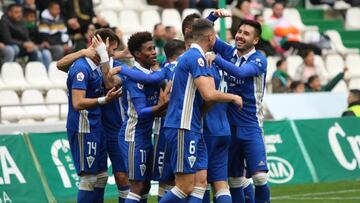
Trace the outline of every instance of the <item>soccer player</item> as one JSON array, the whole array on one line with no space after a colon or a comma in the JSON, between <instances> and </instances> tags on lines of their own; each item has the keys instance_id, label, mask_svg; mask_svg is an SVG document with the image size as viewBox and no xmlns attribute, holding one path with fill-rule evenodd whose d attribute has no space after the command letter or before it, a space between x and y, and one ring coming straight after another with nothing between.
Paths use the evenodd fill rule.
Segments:
<instances>
[{"instance_id":1,"label":"soccer player","mask_svg":"<svg viewBox=\"0 0 360 203\"><path fill-rule=\"evenodd\" d=\"M90 59L82 57L76 60L69 69L67 82L67 86L69 93L69 111L67 119L67 134L75 166L80 179L78 197L78 202L99 202L103 201L104 190L107 180L107 157L101 119L101 106L121 95L121 89L115 91L114 87L106 93L103 97L104 91L102 74L99 66ZM102 30L97 33L104 38L108 38L110 43L107 54L111 56L114 50L118 45L118 38Z\"/></svg>"},{"instance_id":2,"label":"soccer player","mask_svg":"<svg viewBox=\"0 0 360 203\"><path fill-rule=\"evenodd\" d=\"M153 149L151 141L152 127L155 116L161 116L167 106L167 96L164 91L155 86L145 85L137 82L127 77L123 82L123 94L124 108L127 113L124 123L119 134L119 143L123 151L128 150L128 174L131 185L130 190L125 202L127 203L136 202L146 202L148 193L150 189L151 169ZM139 32L132 35L128 41L128 46L129 50L135 59L135 63L133 69L148 74L152 71L150 69L156 62L156 56L155 47L152 41L151 33L147 32ZM165 92L169 92L170 87L166 87ZM123 139L126 141L125 145Z\"/></svg>"},{"instance_id":3,"label":"soccer player","mask_svg":"<svg viewBox=\"0 0 360 203\"><path fill-rule=\"evenodd\" d=\"M200 173L207 169L207 153L205 144L202 135L202 108L206 102L233 102L241 108L242 102L241 97L235 95L220 92L215 89L214 80L211 76L210 69L206 66L205 59L205 52L211 50L216 38L212 22L205 19L198 19L192 26L192 35L194 43L191 46L180 58L176 67L169 107L167 113L164 126L165 127L166 145L171 147L167 148L165 156L170 158L172 169L175 176L175 186L161 199L161 203L171 202L172 203L180 202L189 196L187 202L201 202L207 185L206 181L200 185L194 187L196 173Z\"/></svg>"},{"instance_id":4,"label":"soccer player","mask_svg":"<svg viewBox=\"0 0 360 203\"><path fill-rule=\"evenodd\" d=\"M267 64L266 59L262 53L255 50L254 46L258 43L261 32L261 25L255 21L244 20L240 23L238 31L235 37L236 43L236 48L218 39L216 41L213 50L221 55L207 55L209 62L213 61L222 69L227 72L228 92L239 95L244 99L244 107L241 111L237 111L237 107L233 104L229 104L228 109L228 118L230 123L232 136L229 159L229 183L233 201L240 202L244 202L243 191L243 183L245 180L245 176L252 177L255 187L255 202L270 202L270 194L267 182L267 169L266 153L263 138L263 130L262 126L263 122L262 105L262 101L264 92ZM243 173L244 169L244 159L246 163L246 174Z\"/></svg>"}]
</instances>

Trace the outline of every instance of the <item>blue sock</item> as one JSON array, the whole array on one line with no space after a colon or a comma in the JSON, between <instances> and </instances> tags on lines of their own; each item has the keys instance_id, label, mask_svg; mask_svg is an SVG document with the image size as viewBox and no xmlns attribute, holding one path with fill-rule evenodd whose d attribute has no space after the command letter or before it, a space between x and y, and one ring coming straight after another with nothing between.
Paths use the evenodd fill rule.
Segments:
<instances>
[{"instance_id":1,"label":"blue sock","mask_svg":"<svg viewBox=\"0 0 360 203\"><path fill-rule=\"evenodd\" d=\"M198 187L196 186L194 187L192 192L188 198L188 203L202 203L203 199L206 189L207 188Z\"/></svg>"},{"instance_id":2,"label":"blue sock","mask_svg":"<svg viewBox=\"0 0 360 203\"><path fill-rule=\"evenodd\" d=\"M208 188L205 192L205 194L204 194L202 203L210 203L210 189Z\"/></svg>"},{"instance_id":3,"label":"blue sock","mask_svg":"<svg viewBox=\"0 0 360 203\"><path fill-rule=\"evenodd\" d=\"M118 203L124 203L127 196L129 192L130 187L128 186L117 186L119 194L118 201Z\"/></svg>"},{"instance_id":4,"label":"blue sock","mask_svg":"<svg viewBox=\"0 0 360 203\"><path fill-rule=\"evenodd\" d=\"M245 186L244 190L243 188L245 198L245 202L248 203L255 203L254 194L253 186L250 182L248 186Z\"/></svg>"},{"instance_id":5,"label":"blue sock","mask_svg":"<svg viewBox=\"0 0 360 203\"><path fill-rule=\"evenodd\" d=\"M82 203L95 202L95 193L96 192L92 191L79 190L78 193L77 197L77 201L78 203Z\"/></svg>"},{"instance_id":6,"label":"blue sock","mask_svg":"<svg viewBox=\"0 0 360 203\"><path fill-rule=\"evenodd\" d=\"M232 200L231 195L229 189L222 189L218 191L216 191L218 192L214 195L216 199L214 202L217 201L215 202L224 203L232 203Z\"/></svg>"},{"instance_id":7,"label":"blue sock","mask_svg":"<svg viewBox=\"0 0 360 203\"><path fill-rule=\"evenodd\" d=\"M141 199L141 196L138 195L134 193L130 192L129 192L126 198L125 203L139 203Z\"/></svg>"},{"instance_id":8,"label":"blue sock","mask_svg":"<svg viewBox=\"0 0 360 203\"><path fill-rule=\"evenodd\" d=\"M245 203L243 188L241 187L238 187L234 188L230 188L230 191L232 199L234 203Z\"/></svg>"},{"instance_id":9,"label":"blue sock","mask_svg":"<svg viewBox=\"0 0 360 203\"><path fill-rule=\"evenodd\" d=\"M94 188L95 202L104 202L104 194L105 188L96 187Z\"/></svg>"},{"instance_id":10,"label":"blue sock","mask_svg":"<svg viewBox=\"0 0 360 203\"><path fill-rule=\"evenodd\" d=\"M269 188L267 184L263 185L259 186L260 185L255 186L255 203L270 203L270 193Z\"/></svg>"},{"instance_id":11,"label":"blue sock","mask_svg":"<svg viewBox=\"0 0 360 203\"><path fill-rule=\"evenodd\" d=\"M165 194L159 203L177 203L182 202L182 200L186 199L187 195L176 186L174 186L170 191Z\"/></svg>"}]
</instances>

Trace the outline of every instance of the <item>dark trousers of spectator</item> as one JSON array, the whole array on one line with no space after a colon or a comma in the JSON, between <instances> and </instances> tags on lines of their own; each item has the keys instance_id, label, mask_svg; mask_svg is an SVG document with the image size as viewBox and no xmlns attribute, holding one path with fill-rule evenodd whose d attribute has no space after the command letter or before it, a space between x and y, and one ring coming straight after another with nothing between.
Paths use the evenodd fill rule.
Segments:
<instances>
[{"instance_id":1,"label":"dark trousers of spectator","mask_svg":"<svg viewBox=\"0 0 360 203\"><path fill-rule=\"evenodd\" d=\"M14 61L16 54L16 52L14 48L10 45L6 45L4 48L0 49L1 62L3 63L7 62L11 62Z\"/></svg>"},{"instance_id":2,"label":"dark trousers of spectator","mask_svg":"<svg viewBox=\"0 0 360 203\"><path fill-rule=\"evenodd\" d=\"M320 48L315 45L299 42L286 42L280 47L283 48L285 50L289 50L291 47L294 51L294 52L298 53L305 50L312 50L317 55L321 55L322 51Z\"/></svg>"}]
</instances>

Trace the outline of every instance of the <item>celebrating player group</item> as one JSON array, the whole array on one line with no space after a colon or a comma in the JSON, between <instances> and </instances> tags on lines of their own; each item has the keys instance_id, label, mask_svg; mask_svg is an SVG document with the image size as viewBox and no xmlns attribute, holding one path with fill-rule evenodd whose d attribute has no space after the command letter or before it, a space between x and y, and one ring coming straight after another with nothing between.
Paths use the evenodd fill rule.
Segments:
<instances>
[{"instance_id":1,"label":"celebrating player group","mask_svg":"<svg viewBox=\"0 0 360 203\"><path fill-rule=\"evenodd\" d=\"M245 20L240 23L235 39L235 45L230 45L216 37L213 23L220 17L228 17L229 13L221 8L213 11L205 20L197 14L187 15L182 24L183 40L169 40L164 47L167 61L159 67L156 61L156 53L151 32L138 32L131 35L127 44L129 50L135 61L132 67L113 59L114 52L120 43L115 33L109 29L99 29L92 38L92 45L88 49L67 55L58 62L58 69L68 73L67 86L69 94L69 110L66 127L73 160L80 178L78 196L78 202L104 202L104 190L108 178L107 171L107 157L111 160L112 168L119 193L119 203L147 202L151 179L159 182L158 201L162 203L171 203L184 202L195 203L210 202L210 187L213 195L212 201L218 203L238 203L247 202L266 203L270 202L270 194L267 182L267 164L262 125L263 121L262 102L265 86L267 63L265 56L254 48L261 34L261 26L258 22Z\"/></svg>"}]
</instances>

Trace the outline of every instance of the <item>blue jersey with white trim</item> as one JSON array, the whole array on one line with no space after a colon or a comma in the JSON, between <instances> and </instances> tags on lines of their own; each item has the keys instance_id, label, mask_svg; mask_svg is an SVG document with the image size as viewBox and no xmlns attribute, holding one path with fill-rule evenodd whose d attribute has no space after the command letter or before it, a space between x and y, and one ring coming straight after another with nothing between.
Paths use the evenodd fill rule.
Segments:
<instances>
[{"instance_id":1,"label":"blue jersey with white trim","mask_svg":"<svg viewBox=\"0 0 360 203\"><path fill-rule=\"evenodd\" d=\"M126 113L125 118L120 135L121 137L124 136L126 141L134 141L136 137L144 137L151 136L152 132L152 127L154 119L154 116L150 114L142 114L141 111L146 108L150 108L157 104L158 99L159 95L159 86L146 85L136 82L125 76L123 83L123 92L122 96L123 106ZM135 66L134 66L133 70L144 71Z\"/></svg>"},{"instance_id":2,"label":"blue jersey with white trim","mask_svg":"<svg viewBox=\"0 0 360 203\"><path fill-rule=\"evenodd\" d=\"M206 114L204 118L204 130L203 132L204 136L230 136L231 132L230 133L230 128L226 112L227 110L227 103L214 103L210 110ZM213 64L211 68L211 72L215 82L215 86L217 90L226 93L227 91L227 84L224 77L224 71L219 69L219 67L215 64Z\"/></svg>"},{"instance_id":3,"label":"blue jersey with white trim","mask_svg":"<svg viewBox=\"0 0 360 203\"><path fill-rule=\"evenodd\" d=\"M177 61L174 61L170 63L165 63L165 64L162 69L164 69L165 73L165 79L169 80L167 81L172 81L173 79L173 77L177 63Z\"/></svg>"},{"instance_id":4,"label":"blue jersey with white trim","mask_svg":"<svg viewBox=\"0 0 360 203\"><path fill-rule=\"evenodd\" d=\"M103 126L105 131L110 131L114 133L115 134L117 134L121 128L122 125L125 118L125 113L123 108L122 103L121 97L117 98L116 98L105 105L102 106L102 120ZM125 66L127 65L118 61L114 61L110 68L120 66ZM124 77L121 75L118 76L122 79Z\"/></svg>"},{"instance_id":5,"label":"blue jersey with white trim","mask_svg":"<svg viewBox=\"0 0 360 203\"><path fill-rule=\"evenodd\" d=\"M74 109L72 101L72 90L77 89L86 91L85 98L97 98L104 95L104 89L102 76L100 68L93 63L89 58L85 58L83 57L75 61L70 68L68 74L67 83L68 93L68 100L69 106L67 120L67 129L80 133L85 133L98 132L102 130L101 114L101 110L100 106L78 111Z\"/></svg>"},{"instance_id":6,"label":"blue jersey with white trim","mask_svg":"<svg viewBox=\"0 0 360 203\"><path fill-rule=\"evenodd\" d=\"M243 102L243 107L240 112L234 103L229 103L228 108L228 118L231 125L246 127L254 127L254 130L261 130L263 122L262 102L265 88L267 65L267 61L264 55L259 51L253 50L243 57L245 58L245 62L242 64L239 63L241 57L238 57L236 53L237 52L236 48L218 39L217 39L213 49L217 53L221 54L221 58L217 56L215 62L219 67L227 72L227 76L225 78L228 83L228 92L242 96Z\"/></svg>"},{"instance_id":7,"label":"blue jersey with white trim","mask_svg":"<svg viewBox=\"0 0 360 203\"><path fill-rule=\"evenodd\" d=\"M207 76L211 77L210 69L206 65L205 55L199 45L193 43L189 49L179 58L175 71L172 90L166 117L164 127L185 129L199 133L202 133L202 109L204 102L200 94L195 85L195 79L201 76Z\"/></svg>"}]
</instances>

